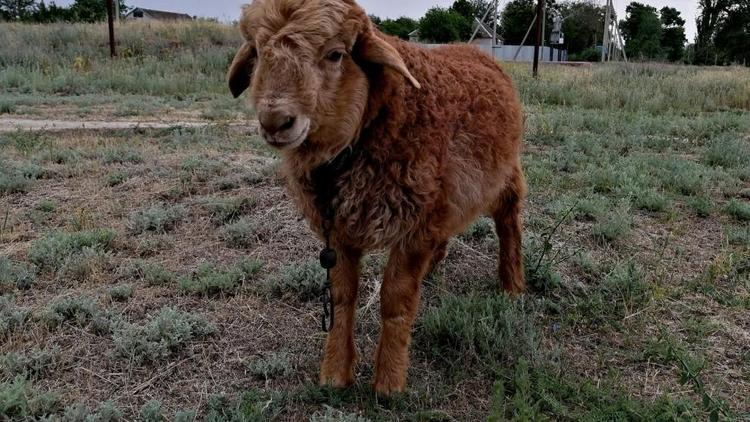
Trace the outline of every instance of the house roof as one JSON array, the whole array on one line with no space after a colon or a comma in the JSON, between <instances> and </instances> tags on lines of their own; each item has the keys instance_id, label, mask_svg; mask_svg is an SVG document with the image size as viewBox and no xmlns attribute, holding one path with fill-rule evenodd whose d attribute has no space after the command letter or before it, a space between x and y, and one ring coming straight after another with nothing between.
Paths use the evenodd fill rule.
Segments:
<instances>
[{"instance_id":1,"label":"house roof","mask_svg":"<svg viewBox=\"0 0 750 422\"><path fill-rule=\"evenodd\" d=\"M136 7L127 14L132 15L136 11L141 11L145 14L147 14L155 19L168 20L193 19L188 14L157 10L138 7Z\"/></svg>"}]
</instances>

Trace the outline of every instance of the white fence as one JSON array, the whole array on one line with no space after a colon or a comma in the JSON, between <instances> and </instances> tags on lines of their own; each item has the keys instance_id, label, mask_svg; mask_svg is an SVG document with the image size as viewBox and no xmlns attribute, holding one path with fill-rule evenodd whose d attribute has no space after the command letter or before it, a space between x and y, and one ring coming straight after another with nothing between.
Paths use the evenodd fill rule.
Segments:
<instances>
[{"instance_id":1,"label":"white fence","mask_svg":"<svg viewBox=\"0 0 750 422\"><path fill-rule=\"evenodd\" d=\"M498 60L507 62L512 61L525 62L529 62L533 61L534 53L534 46L521 46L519 52L519 46L507 45L496 46L493 50L490 43L474 43L473 45L488 54L493 56ZM560 49L549 47L540 48L540 62L554 62L567 61L568 57L567 50ZM427 48L436 48L445 44L421 44Z\"/></svg>"}]
</instances>

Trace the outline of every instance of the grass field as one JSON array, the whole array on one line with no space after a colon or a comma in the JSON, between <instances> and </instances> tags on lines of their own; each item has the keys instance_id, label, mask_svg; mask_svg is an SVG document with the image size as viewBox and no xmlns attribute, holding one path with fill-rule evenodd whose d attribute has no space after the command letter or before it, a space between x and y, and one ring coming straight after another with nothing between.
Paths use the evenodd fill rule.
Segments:
<instances>
[{"instance_id":1,"label":"grass field","mask_svg":"<svg viewBox=\"0 0 750 422\"><path fill-rule=\"evenodd\" d=\"M0 419L192 421L287 420L342 421L381 420L744 420L750 415L750 70L617 64L587 68L543 67L540 80L531 79L526 65L509 65L527 110L525 166L529 186L524 246L529 293L514 301L499 293L494 275L497 244L490 220L481 219L451 243L448 259L424 283L422 306L414 334L409 392L386 401L376 397L368 385L379 327L378 290L384 255L375 253L366 258L357 324L358 384L346 391L317 387L317 370L324 336L319 330L318 290L323 278L314 260L320 247L290 202L276 171L279 157L246 127L226 124L246 121L249 110L225 91L223 76L238 40L232 29L209 23L120 27L122 59L107 60L102 26L0 26L0 116L112 119L185 119L215 122L199 129L38 132L0 133Z\"/></svg>"}]
</instances>

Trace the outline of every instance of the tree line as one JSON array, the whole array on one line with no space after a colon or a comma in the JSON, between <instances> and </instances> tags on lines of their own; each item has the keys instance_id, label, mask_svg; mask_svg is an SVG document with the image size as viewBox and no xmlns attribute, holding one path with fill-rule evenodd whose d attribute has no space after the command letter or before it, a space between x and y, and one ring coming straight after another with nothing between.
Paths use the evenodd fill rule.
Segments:
<instances>
[{"instance_id":1,"label":"tree line","mask_svg":"<svg viewBox=\"0 0 750 422\"><path fill-rule=\"evenodd\" d=\"M694 43L686 46L685 21L678 10L671 7L657 8L637 2L631 2L626 9L626 15L619 23L628 56L635 60L653 60L717 65L738 64L750 65L750 0L698 0L697 36ZM481 18L492 4L492 0L456 0L449 8L433 7L419 20L406 17L394 19L381 19L375 16L370 16L383 32L405 39L416 29L421 40L439 43L467 41L475 30L475 18ZM571 60L596 61L600 56L606 8L594 0L545 0L547 11L558 11L563 19L562 30L565 35L565 47ZM70 7L60 7L53 2L46 4L44 0L0 0L0 20L44 23L57 21L78 22L94 22L107 19L103 0L75 0ZM510 0L498 15L498 36L505 44L516 45L521 43L535 15L536 0ZM553 13L549 12L545 21L545 34L551 34L553 26ZM483 22L490 31L494 26L494 16L489 12ZM121 14L128 9L121 1Z\"/></svg>"},{"instance_id":2,"label":"tree line","mask_svg":"<svg viewBox=\"0 0 750 422\"><path fill-rule=\"evenodd\" d=\"M68 22L86 22L90 23L102 21L107 19L107 9L103 0L76 0L68 7L59 6L53 2L47 3L43 0L39 1L33 0L0 0L0 21L11 21L35 23ZM120 1L120 11L123 15L128 9L124 2Z\"/></svg>"},{"instance_id":3,"label":"tree line","mask_svg":"<svg viewBox=\"0 0 750 422\"><path fill-rule=\"evenodd\" d=\"M657 8L637 2L632 2L627 6L625 15L619 24L628 56L635 60L652 60L701 64L750 64L750 0L698 0L699 14L697 21L698 33L694 44L687 45L685 26L686 22L677 9L672 7ZM456 0L449 8L433 7L419 20L403 17L396 19L382 19L375 16L370 16L383 32L405 39L414 31L418 30L419 39L430 42L443 43L466 41L470 38L476 25L475 18L480 18L491 5L492 0ZM594 0L571 0L567 1L545 0L547 11L557 10L563 19L562 30L565 35L565 47L571 60L596 61L600 58L606 8ZM521 44L536 13L536 0L510 0L498 15L498 36L505 44L514 45ZM545 34L551 34L553 26L553 13L547 13L545 23ZM488 29L492 30L494 17L489 13L484 22Z\"/></svg>"}]
</instances>

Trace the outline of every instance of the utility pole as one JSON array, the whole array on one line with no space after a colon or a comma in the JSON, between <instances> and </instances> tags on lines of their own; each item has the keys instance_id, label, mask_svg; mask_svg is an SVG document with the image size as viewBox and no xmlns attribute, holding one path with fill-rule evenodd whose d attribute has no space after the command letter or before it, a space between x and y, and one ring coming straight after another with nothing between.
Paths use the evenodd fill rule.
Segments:
<instances>
[{"instance_id":1,"label":"utility pole","mask_svg":"<svg viewBox=\"0 0 750 422\"><path fill-rule=\"evenodd\" d=\"M533 75L535 78L538 77L539 60L540 50L540 45L542 41L542 31L544 10L545 4L545 0L538 0L536 15L536 38L534 51L533 70Z\"/></svg>"},{"instance_id":2,"label":"utility pole","mask_svg":"<svg viewBox=\"0 0 750 422\"><path fill-rule=\"evenodd\" d=\"M113 0L107 0L108 25L109 29L109 33L110 53L111 57L116 57L115 41L114 28L114 9Z\"/></svg>"},{"instance_id":3,"label":"utility pole","mask_svg":"<svg viewBox=\"0 0 750 422\"><path fill-rule=\"evenodd\" d=\"M497 29L498 7L498 0L493 1L493 22L492 45L492 51L493 59L495 56L495 48L497 45ZM481 24L484 25L484 23L482 20Z\"/></svg>"},{"instance_id":4,"label":"utility pole","mask_svg":"<svg viewBox=\"0 0 750 422\"><path fill-rule=\"evenodd\" d=\"M609 29L610 31L611 13L611 0L606 0L606 8L604 29L603 36L602 48L601 61L605 63L608 53L607 49L609 48L610 38Z\"/></svg>"}]
</instances>

